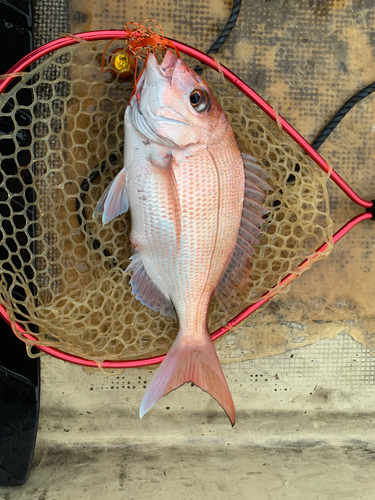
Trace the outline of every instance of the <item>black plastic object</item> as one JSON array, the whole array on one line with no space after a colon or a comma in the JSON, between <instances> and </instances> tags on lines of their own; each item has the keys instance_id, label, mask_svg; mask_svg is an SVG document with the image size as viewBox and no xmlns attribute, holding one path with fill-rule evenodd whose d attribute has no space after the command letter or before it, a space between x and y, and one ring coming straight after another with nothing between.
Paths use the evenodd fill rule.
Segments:
<instances>
[{"instance_id":1,"label":"black plastic object","mask_svg":"<svg viewBox=\"0 0 375 500\"><path fill-rule=\"evenodd\" d=\"M3 322L1 326L0 385L0 486L14 486L24 484L29 476L34 451L38 425L40 380L39 359L32 359L27 356L24 345Z\"/></svg>"},{"instance_id":2,"label":"black plastic object","mask_svg":"<svg viewBox=\"0 0 375 500\"><path fill-rule=\"evenodd\" d=\"M2 74L9 70L16 62L33 49L32 42L32 4L31 0L0 0L0 45L2 48L0 65Z\"/></svg>"},{"instance_id":3,"label":"black plastic object","mask_svg":"<svg viewBox=\"0 0 375 500\"><path fill-rule=\"evenodd\" d=\"M367 214L368 213L371 213L372 215L372 216L371 220L375 221L375 200L372 200L372 206L366 209Z\"/></svg>"},{"instance_id":4,"label":"black plastic object","mask_svg":"<svg viewBox=\"0 0 375 500\"><path fill-rule=\"evenodd\" d=\"M0 458L0 486L20 485L25 483L29 475L34 452L38 421L39 409L40 377L40 366L39 359L32 359L27 356L25 344L16 337L9 326L0 319ZM0 0L0 42L2 49L2 55L0 59L0 74L6 73L12 65L32 50L32 0ZM9 132L6 128L8 123L0 118L0 134ZM0 214L0 220L7 214ZM2 220L1 228L7 221Z\"/></svg>"}]
</instances>

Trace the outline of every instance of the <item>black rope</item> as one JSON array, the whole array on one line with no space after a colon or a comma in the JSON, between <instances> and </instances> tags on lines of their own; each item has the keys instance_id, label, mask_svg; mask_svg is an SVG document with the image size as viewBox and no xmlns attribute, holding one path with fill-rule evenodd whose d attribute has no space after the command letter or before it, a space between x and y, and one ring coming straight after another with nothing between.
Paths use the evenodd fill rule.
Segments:
<instances>
[{"instance_id":1,"label":"black rope","mask_svg":"<svg viewBox=\"0 0 375 500\"><path fill-rule=\"evenodd\" d=\"M228 20L225 26L216 40L210 48L208 49L207 54L216 54L225 42L235 25L240 12L241 4L242 0L233 0L232 10ZM202 66L198 65L194 68L195 73L202 74L203 70Z\"/></svg>"},{"instance_id":2,"label":"black rope","mask_svg":"<svg viewBox=\"0 0 375 500\"><path fill-rule=\"evenodd\" d=\"M241 4L241 0L233 0L232 10L230 16L224 28L212 46L208 49L207 54L212 54L210 53L216 54L221 47L225 42L235 25L240 12Z\"/></svg>"},{"instance_id":3,"label":"black rope","mask_svg":"<svg viewBox=\"0 0 375 500\"><path fill-rule=\"evenodd\" d=\"M358 92L353 96L344 104L327 125L314 141L311 146L317 151L320 147L333 131L341 121L354 106L363 99L375 91L375 82L370 85L364 88ZM371 220L375 221L375 200L372 200L372 206L366 209L366 212L373 214Z\"/></svg>"},{"instance_id":4,"label":"black rope","mask_svg":"<svg viewBox=\"0 0 375 500\"><path fill-rule=\"evenodd\" d=\"M313 142L312 147L317 151L324 142L336 127L346 115L354 106L356 104L369 95L375 91L375 81L374 83L366 87L357 93L346 102L335 115L328 124Z\"/></svg>"}]
</instances>

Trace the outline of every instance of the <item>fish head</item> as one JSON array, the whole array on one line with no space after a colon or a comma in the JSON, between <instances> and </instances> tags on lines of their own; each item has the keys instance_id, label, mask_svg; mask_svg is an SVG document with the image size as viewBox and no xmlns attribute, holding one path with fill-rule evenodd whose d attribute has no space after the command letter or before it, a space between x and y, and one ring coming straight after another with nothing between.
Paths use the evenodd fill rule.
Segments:
<instances>
[{"instance_id":1,"label":"fish head","mask_svg":"<svg viewBox=\"0 0 375 500\"><path fill-rule=\"evenodd\" d=\"M137 83L136 91L130 104L133 109L133 125L142 133L152 140L171 147L186 148L184 147L200 144L209 146L220 142L229 125L226 115L205 81L172 52L168 50L161 64L159 65L154 54L150 53L146 61L144 70Z\"/></svg>"}]
</instances>

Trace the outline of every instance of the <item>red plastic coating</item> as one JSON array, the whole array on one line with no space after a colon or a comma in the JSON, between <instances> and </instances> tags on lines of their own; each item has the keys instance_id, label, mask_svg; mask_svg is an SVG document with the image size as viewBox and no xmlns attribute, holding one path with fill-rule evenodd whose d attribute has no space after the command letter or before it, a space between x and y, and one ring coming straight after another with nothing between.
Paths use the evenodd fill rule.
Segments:
<instances>
[{"instance_id":1,"label":"red plastic coating","mask_svg":"<svg viewBox=\"0 0 375 500\"><path fill-rule=\"evenodd\" d=\"M221 65L224 76L255 103L271 118L276 122L279 121L282 127L325 172L330 174L331 179L343 190L352 201L365 208L372 208L373 202L361 199L345 182L288 122L279 115L277 116L273 108L248 86L228 69ZM58 49L78 43L76 39L68 37L63 37L38 48L23 58L8 71L8 73L16 73L22 71L40 58ZM238 324L273 297L279 288L279 286L266 294L256 303L247 308L229 322L211 335L212 339L216 340ZM166 355L156 357L130 361L104 361L101 366L106 369L121 369L135 367L142 367L161 363ZM38 349L57 358L79 365L94 367L99 366L96 362L66 353L54 348L36 344ZM197 59L218 71L217 63L210 57L196 49L175 40L171 40L178 50ZM104 40L124 37L124 32L120 30L106 30L81 33L74 36L86 41ZM364 220L373 218L371 213L365 213L355 217L340 229L333 237L334 244L357 224ZM15 77L8 77L0 82L0 95L8 85ZM27 340L38 341L35 337L27 333L21 325L17 324L17 329L23 332ZM281 281L281 285L286 285L296 277L292 272ZM0 304L0 315L10 324L6 309ZM317 255L325 250L327 242L316 251ZM300 266L301 270L308 263L307 259Z\"/></svg>"}]
</instances>

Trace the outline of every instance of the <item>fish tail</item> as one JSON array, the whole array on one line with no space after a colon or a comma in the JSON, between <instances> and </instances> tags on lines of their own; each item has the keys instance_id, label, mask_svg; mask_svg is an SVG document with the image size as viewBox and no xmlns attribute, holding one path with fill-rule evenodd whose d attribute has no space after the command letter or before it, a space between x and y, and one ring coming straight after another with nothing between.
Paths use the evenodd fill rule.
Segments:
<instances>
[{"instance_id":1,"label":"fish tail","mask_svg":"<svg viewBox=\"0 0 375 500\"><path fill-rule=\"evenodd\" d=\"M185 345L178 337L160 366L147 389L141 404L140 411L140 418L164 395L188 382L192 382L208 393L222 406L233 426L235 422L235 411L232 397L213 344L211 338L207 335L204 344L197 346Z\"/></svg>"}]
</instances>

